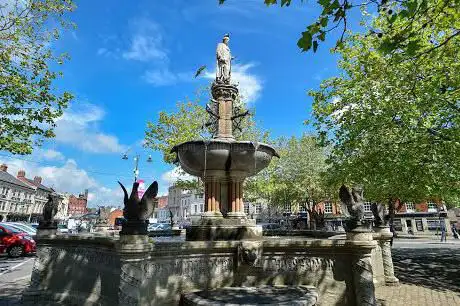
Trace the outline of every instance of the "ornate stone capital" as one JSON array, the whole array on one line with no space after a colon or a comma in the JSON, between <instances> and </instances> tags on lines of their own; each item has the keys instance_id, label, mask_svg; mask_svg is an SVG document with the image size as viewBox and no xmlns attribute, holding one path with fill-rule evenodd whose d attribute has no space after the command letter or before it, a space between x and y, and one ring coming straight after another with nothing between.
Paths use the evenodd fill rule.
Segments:
<instances>
[{"instance_id":1,"label":"ornate stone capital","mask_svg":"<svg viewBox=\"0 0 460 306\"><path fill-rule=\"evenodd\" d=\"M215 100L219 101L220 100L230 100L235 101L238 95L238 90L236 86L228 84L217 83L213 83L211 89L212 96Z\"/></svg>"}]
</instances>

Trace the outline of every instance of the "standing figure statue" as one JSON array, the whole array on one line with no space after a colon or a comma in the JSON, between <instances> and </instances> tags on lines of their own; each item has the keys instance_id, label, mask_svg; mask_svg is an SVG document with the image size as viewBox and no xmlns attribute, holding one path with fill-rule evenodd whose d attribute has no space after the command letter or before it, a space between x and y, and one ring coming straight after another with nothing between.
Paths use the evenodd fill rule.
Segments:
<instances>
[{"instance_id":1,"label":"standing figure statue","mask_svg":"<svg viewBox=\"0 0 460 306\"><path fill-rule=\"evenodd\" d=\"M42 229L51 228L55 228L57 227L57 223L58 222L54 221L54 217L56 214L58 210L58 203L56 202L56 198L53 194L48 194L48 200L46 203L43 208L42 215L42 220L40 220L39 224L39 228L44 228Z\"/></svg>"},{"instance_id":2,"label":"standing figure statue","mask_svg":"<svg viewBox=\"0 0 460 306\"><path fill-rule=\"evenodd\" d=\"M230 38L229 34L225 34L222 42L217 45L216 56L217 61L216 74L216 83L230 84L231 74L231 62L232 58L229 46L228 46Z\"/></svg>"}]
</instances>

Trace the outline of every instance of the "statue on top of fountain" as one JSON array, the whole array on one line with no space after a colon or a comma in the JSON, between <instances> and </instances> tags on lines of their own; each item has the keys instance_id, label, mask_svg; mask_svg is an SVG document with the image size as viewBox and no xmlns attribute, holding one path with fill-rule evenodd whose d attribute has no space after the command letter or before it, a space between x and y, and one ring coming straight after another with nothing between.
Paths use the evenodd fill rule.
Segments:
<instances>
[{"instance_id":1,"label":"statue on top of fountain","mask_svg":"<svg viewBox=\"0 0 460 306\"><path fill-rule=\"evenodd\" d=\"M222 42L217 45L216 56L217 63L216 72L216 83L223 84L230 84L231 76L231 62L233 58L231 55L230 49L228 45L230 38L229 34L225 34L223 38Z\"/></svg>"}]
</instances>

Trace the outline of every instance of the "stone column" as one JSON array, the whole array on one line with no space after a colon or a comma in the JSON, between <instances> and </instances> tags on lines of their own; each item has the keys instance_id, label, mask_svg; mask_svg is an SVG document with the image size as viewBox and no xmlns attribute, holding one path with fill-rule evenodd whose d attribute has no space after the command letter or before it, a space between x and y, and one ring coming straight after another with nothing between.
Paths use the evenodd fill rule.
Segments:
<instances>
[{"instance_id":1,"label":"stone column","mask_svg":"<svg viewBox=\"0 0 460 306\"><path fill-rule=\"evenodd\" d=\"M353 258L351 263L352 267L352 273L354 290L356 302L356 305L360 306L369 305L376 305L374 281L373 278L373 272L371 260L371 255L372 249L376 247L376 243L373 239L373 234L365 225L361 225L346 233L348 242L353 245L356 244L357 253L353 254Z\"/></svg>"},{"instance_id":2,"label":"stone column","mask_svg":"<svg viewBox=\"0 0 460 306\"><path fill-rule=\"evenodd\" d=\"M203 218L222 218L222 214L220 211L220 191L221 185L219 181L214 178L208 178L205 184L205 202L206 210L204 214L203 213Z\"/></svg>"},{"instance_id":3,"label":"stone column","mask_svg":"<svg viewBox=\"0 0 460 306\"><path fill-rule=\"evenodd\" d=\"M231 199L231 211L226 215L230 218L246 218L246 216L244 212L243 195L242 181L241 180L237 178L233 178L230 184L232 186Z\"/></svg>"},{"instance_id":4,"label":"stone column","mask_svg":"<svg viewBox=\"0 0 460 306\"><path fill-rule=\"evenodd\" d=\"M375 297L375 289L373 281L373 275L371 261L371 253L367 254L364 254L353 260L352 265L353 281L356 301L356 305L360 306L369 305L377 305Z\"/></svg>"},{"instance_id":5,"label":"stone column","mask_svg":"<svg viewBox=\"0 0 460 306\"><path fill-rule=\"evenodd\" d=\"M402 232L402 233L407 234L408 232L408 230L406 220L405 218L401 218Z\"/></svg>"},{"instance_id":6,"label":"stone column","mask_svg":"<svg viewBox=\"0 0 460 306\"><path fill-rule=\"evenodd\" d=\"M422 222L423 230L424 233L429 233L428 226L427 218L422 218Z\"/></svg>"},{"instance_id":7,"label":"stone column","mask_svg":"<svg viewBox=\"0 0 460 306\"><path fill-rule=\"evenodd\" d=\"M212 96L214 100L213 102L218 105L217 106L218 121L217 128L217 134L214 138L227 139L234 139L233 132L232 115L233 117L233 103L238 95L238 90L235 86L227 84L219 84L213 83L211 89Z\"/></svg>"},{"instance_id":8,"label":"stone column","mask_svg":"<svg viewBox=\"0 0 460 306\"><path fill-rule=\"evenodd\" d=\"M377 239L381 249L385 279L385 284L390 286L399 284L399 280L395 277L394 272L394 267L392 259L391 246L390 242L393 235L390 230L389 226L381 226L374 229L378 235Z\"/></svg>"},{"instance_id":9,"label":"stone column","mask_svg":"<svg viewBox=\"0 0 460 306\"><path fill-rule=\"evenodd\" d=\"M148 296L143 290L151 289L143 284L148 280L145 278L143 265L150 259L150 253L153 249L153 243L149 242L149 239L147 235L121 235L118 247L117 248L120 258L120 267L121 269L118 296L119 305L149 305Z\"/></svg>"}]
</instances>

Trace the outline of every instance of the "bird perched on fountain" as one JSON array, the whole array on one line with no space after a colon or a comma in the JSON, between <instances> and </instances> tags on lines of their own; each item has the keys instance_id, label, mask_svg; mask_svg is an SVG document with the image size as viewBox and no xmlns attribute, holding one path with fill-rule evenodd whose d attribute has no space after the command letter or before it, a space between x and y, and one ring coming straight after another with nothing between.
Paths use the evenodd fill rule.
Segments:
<instances>
[{"instance_id":1,"label":"bird perched on fountain","mask_svg":"<svg viewBox=\"0 0 460 306\"><path fill-rule=\"evenodd\" d=\"M123 190L124 194L124 207L123 211L126 221L123 225L121 234L147 234L147 225L146 221L152 214L154 210L154 199L156 198L158 191L158 184L155 180L145 192L141 199L139 199L138 192L139 182L134 182L130 197L122 182L118 182Z\"/></svg>"},{"instance_id":2,"label":"bird perched on fountain","mask_svg":"<svg viewBox=\"0 0 460 306\"><path fill-rule=\"evenodd\" d=\"M349 229L353 229L360 225L364 219L364 208L363 189L360 187L352 187L351 190L344 185L342 185L339 191L339 197L342 203L346 205L346 209L350 217L348 224Z\"/></svg>"},{"instance_id":3,"label":"bird perched on fountain","mask_svg":"<svg viewBox=\"0 0 460 306\"><path fill-rule=\"evenodd\" d=\"M376 226L385 225L388 223L388 218L385 214L385 206L379 203L372 203L371 206L371 210L373 214L374 218L374 222Z\"/></svg>"}]
</instances>

